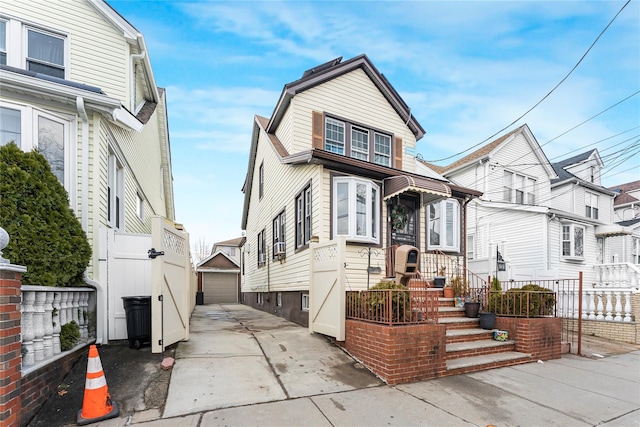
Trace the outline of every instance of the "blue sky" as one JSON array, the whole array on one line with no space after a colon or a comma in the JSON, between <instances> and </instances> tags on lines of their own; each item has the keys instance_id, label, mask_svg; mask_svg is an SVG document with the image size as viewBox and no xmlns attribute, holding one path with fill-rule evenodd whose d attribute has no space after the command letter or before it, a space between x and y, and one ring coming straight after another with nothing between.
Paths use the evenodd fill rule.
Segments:
<instances>
[{"instance_id":1,"label":"blue sky","mask_svg":"<svg viewBox=\"0 0 640 427\"><path fill-rule=\"evenodd\" d=\"M305 70L340 56L346 59L365 53L396 88L427 133L417 144L417 154L442 166L453 162L460 154L512 123L550 92L572 69L627 1L581 1L367 2L140 1L108 0L110 4L145 36L157 84L167 90L177 220L190 232L192 246L199 241L210 243L239 237L244 183L254 114L270 117L284 84L299 79ZM552 163L596 147L605 161L604 186L640 180L640 3L634 0L627 5L570 76L537 107L498 136L526 122Z\"/></svg>"}]
</instances>

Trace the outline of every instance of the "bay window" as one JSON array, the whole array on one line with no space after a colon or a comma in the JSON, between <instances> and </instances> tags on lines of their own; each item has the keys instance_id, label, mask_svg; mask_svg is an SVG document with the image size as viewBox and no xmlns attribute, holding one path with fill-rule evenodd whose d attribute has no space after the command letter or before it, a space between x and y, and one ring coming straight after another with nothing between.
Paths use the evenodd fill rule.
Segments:
<instances>
[{"instance_id":1,"label":"bay window","mask_svg":"<svg viewBox=\"0 0 640 427\"><path fill-rule=\"evenodd\" d=\"M0 103L0 145L5 145L12 141L25 152L37 149L47 160L54 174L69 193L73 205L74 199L72 186L73 180L72 160L74 147L71 143L71 122L69 118L47 112L30 106L5 103Z\"/></svg>"},{"instance_id":2,"label":"bay window","mask_svg":"<svg viewBox=\"0 0 640 427\"><path fill-rule=\"evenodd\" d=\"M584 259L584 245L585 227L575 224L564 224L562 227L561 249L563 258Z\"/></svg>"},{"instance_id":3,"label":"bay window","mask_svg":"<svg viewBox=\"0 0 640 427\"><path fill-rule=\"evenodd\" d=\"M460 246L460 206L458 201L454 199L450 199L428 205L427 230L427 247L429 248L453 251L458 251Z\"/></svg>"},{"instance_id":4,"label":"bay window","mask_svg":"<svg viewBox=\"0 0 640 427\"><path fill-rule=\"evenodd\" d=\"M333 236L345 236L348 240L372 243L379 243L380 216L380 191L378 185L368 180L350 177L335 177L333 181Z\"/></svg>"}]
</instances>

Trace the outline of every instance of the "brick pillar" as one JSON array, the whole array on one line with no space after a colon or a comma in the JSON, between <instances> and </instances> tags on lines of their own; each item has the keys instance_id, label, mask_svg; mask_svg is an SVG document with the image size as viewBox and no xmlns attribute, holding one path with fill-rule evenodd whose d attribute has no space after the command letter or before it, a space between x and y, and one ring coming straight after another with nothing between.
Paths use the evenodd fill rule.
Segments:
<instances>
[{"instance_id":1,"label":"brick pillar","mask_svg":"<svg viewBox=\"0 0 640 427\"><path fill-rule=\"evenodd\" d=\"M26 268L5 263L0 263L0 424L7 427L20 426L21 422L21 366L22 362L21 345L21 277Z\"/></svg>"}]
</instances>

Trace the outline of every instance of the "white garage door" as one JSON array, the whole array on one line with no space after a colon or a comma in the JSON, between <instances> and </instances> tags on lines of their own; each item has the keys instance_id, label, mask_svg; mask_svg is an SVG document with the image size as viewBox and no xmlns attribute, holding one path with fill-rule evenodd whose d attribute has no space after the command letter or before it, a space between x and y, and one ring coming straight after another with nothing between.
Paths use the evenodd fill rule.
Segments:
<instances>
[{"instance_id":1,"label":"white garage door","mask_svg":"<svg viewBox=\"0 0 640 427\"><path fill-rule=\"evenodd\" d=\"M237 281L238 275L235 273L203 273L203 282L204 302L205 304L218 303L238 303Z\"/></svg>"}]
</instances>

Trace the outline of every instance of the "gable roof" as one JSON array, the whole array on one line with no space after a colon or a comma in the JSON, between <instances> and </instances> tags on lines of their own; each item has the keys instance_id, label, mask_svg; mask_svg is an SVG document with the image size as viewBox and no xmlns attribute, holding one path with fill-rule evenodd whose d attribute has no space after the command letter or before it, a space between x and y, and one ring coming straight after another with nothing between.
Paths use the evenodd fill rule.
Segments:
<instances>
[{"instance_id":1,"label":"gable roof","mask_svg":"<svg viewBox=\"0 0 640 427\"><path fill-rule=\"evenodd\" d=\"M341 57L332 60L304 72L302 78L285 85L266 128L269 134L275 133L293 97L300 93L357 69L362 69L410 129L418 141L424 136L425 131L412 114L409 107L385 77L379 72L366 55L363 54L343 62Z\"/></svg>"},{"instance_id":2,"label":"gable roof","mask_svg":"<svg viewBox=\"0 0 640 427\"><path fill-rule=\"evenodd\" d=\"M553 170L548 159L536 140L527 124L524 124L519 127L492 141L469 154L461 158L446 166L440 166L429 163L421 159L417 160L439 174L447 174L467 166L480 160L488 159L500 148L507 144L517 135L521 133L533 148L532 152L537 156L541 165L546 169L549 176L554 176Z\"/></svg>"},{"instance_id":3,"label":"gable roof","mask_svg":"<svg viewBox=\"0 0 640 427\"><path fill-rule=\"evenodd\" d=\"M243 242L244 242L245 238L246 237L240 237L232 239L231 239L214 243L214 247L222 245L223 246L227 246L240 247Z\"/></svg>"},{"instance_id":4,"label":"gable roof","mask_svg":"<svg viewBox=\"0 0 640 427\"><path fill-rule=\"evenodd\" d=\"M552 164L552 166L558 177L557 179L552 180L552 184L570 179L578 179L575 175L569 172L565 169L572 165L576 165L583 162L587 160L595 153L597 153L597 148L589 151L576 155L572 157Z\"/></svg>"},{"instance_id":5,"label":"gable roof","mask_svg":"<svg viewBox=\"0 0 640 427\"><path fill-rule=\"evenodd\" d=\"M640 199L627 193L633 191L640 191L640 180L635 181L610 187L608 189L618 193L615 197L614 202L614 206L618 206L633 203L640 203Z\"/></svg>"},{"instance_id":6,"label":"gable roof","mask_svg":"<svg viewBox=\"0 0 640 427\"><path fill-rule=\"evenodd\" d=\"M216 251L216 252L205 258L199 262L196 266L196 271L228 270L236 270L240 267L238 263L225 253L221 251Z\"/></svg>"}]
</instances>

